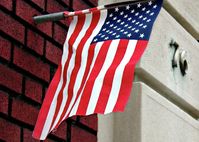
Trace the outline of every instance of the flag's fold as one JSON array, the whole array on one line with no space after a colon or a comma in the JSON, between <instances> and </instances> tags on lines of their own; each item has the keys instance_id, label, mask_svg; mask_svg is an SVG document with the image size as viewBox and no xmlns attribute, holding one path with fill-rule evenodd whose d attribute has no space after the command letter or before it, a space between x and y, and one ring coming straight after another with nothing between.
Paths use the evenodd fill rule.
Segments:
<instances>
[{"instance_id":1,"label":"flag's fold","mask_svg":"<svg viewBox=\"0 0 199 142\"><path fill-rule=\"evenodd\" d=\"M40 111L36 125L33 133L33 137L39 139L44 140L48 134L59 126L61 122L70 117L76 115L88 115L96 113L106 114L112 112L123 111L127 102L131 91L135 65L140 58L146 48L153 24L160 10L162 4L162 0L145 1L144 2L126 3L121 6L117 5L113 7L109 6L93 8L79 12L73 12L73 16L70 24L63 50L61 62L49 87ZM64 14L72 15L71 11Z\"/></svg>"}]
</instances>

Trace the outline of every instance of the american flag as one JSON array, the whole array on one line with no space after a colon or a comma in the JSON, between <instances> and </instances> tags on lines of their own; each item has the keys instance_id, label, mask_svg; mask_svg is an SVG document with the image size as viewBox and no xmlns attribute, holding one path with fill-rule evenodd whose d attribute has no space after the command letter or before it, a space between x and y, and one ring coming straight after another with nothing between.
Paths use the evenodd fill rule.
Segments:
<instances>
[{"instance_id":1,"label":"american flag","mask_svg":"<svg viewBox=\"0 0 199 142\"><path fill-rule=\"evenodd\" d=\"M33 134L33 137L43 140L51 131L56 130L60 123L69 117L76 115L88 115L96 113L106 114L112 112L123 111L127 102L131 91L133 79L135 64L139 60L147 45L153 24L160 10L162 4L162 0L145 1L135 2L127 2L114 5L110 5L76 12L66 12L66 15L72 16L72 20L70 24L63 51L61 63L49 87L41 109L38 118Z\"/></svg>"}]
</instances>

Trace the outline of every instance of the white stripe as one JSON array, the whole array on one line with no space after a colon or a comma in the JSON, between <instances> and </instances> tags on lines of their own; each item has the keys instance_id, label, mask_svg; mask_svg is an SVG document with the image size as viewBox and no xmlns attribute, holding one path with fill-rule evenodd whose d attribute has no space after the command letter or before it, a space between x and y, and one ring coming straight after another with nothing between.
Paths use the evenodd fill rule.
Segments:
<instances>
[{"instance_id":1,"label":"white stripe","mask_svg":"<svg viewBox=\"0 0 199 142\"><path fill-rule=\"evenodd\" d=\"M102 67L102 68L99 73L94 83L93 89L91 95L88 106L87 110L86 115L92 114L94 111L100 94L103 83L104 77L107 71L112 63L116 53L118 46L118 45L120 41L118 38L117 40L113 40L111 43L107 53L106 58Z\"/></svg>"},{"instance_id":2,"label":"white stripe","mask_svg":"<svg viewBox=\"0 0 199 142\"><path fill-rule=\"evenodd\" d=\"M53 99L47 116L46 119L41 135L41 139L45 139L45 138L49 132L49 131L52 121L55 111L55 110L57 103L57 97L61 89L63 82L63 71L66 61L68 57L68 41L72 34L76 26L77 22L77 17L74 17L74 19L71 23L69 29L64 46L62 58L62 70L59 83Z\"/></svg>"},{"instance_id":3,"label":"white stripe","mask_svg":"<svg viewBox=\"0 0 199 142\"><path fill-rule=\"evenodd\" d=\"M81 63L80 70L78 72L74 87L74 91L73 93L75 94L75 98L71 101L69 108L66 114L68 115L68 114L71 109L71 108L74 104L77 93L80 87L82 82L83 76L84 75L87 63L88 51L91 43L93 39L100 31L106 19L107 13L106 11L100 13L99 21L92 33L90 37L88 39L84 46L82 53L81 60L82 62ZM75 114L77 110L79 103L77 102L75 106L73 108L71 112L71 114Z\"/></svg>"},{"instance_id":4,"label":"white stripe","mask_svg":"<svg viewBox=\"0 0 199 142\"><path fill-rule=\"evenodd\" d=\"M84 23L86 24L83 25L81 32L80 30L78 37L77 35L77 38L72 47L73 47L73 52L69 65L67 72L67 81L63 91L64 96L63 94L63 98L64 97L62 102L61 103L60 109L58 114L55 120L55 122L52 127L51 129L52 131L57 124L64 110L64 108L66 104L68 97L68 86L70 81L71 75L72 72L74 68L75 62L76 51L79 44L82 38L85 34L87 29L88 29L89 26L91 21L91 15L86 15L86 21L89 21Z\"/></svg>"},{"instance_id":5,"label":"white stripe","mask_svg":"<svg viewBox=\"0 0 199 142\"><path fill-rule=\"evenodd\" d=\"M118 66L116 70L114 75L113 82L110 94L104 114L106 114L112 112L117 101L118 95L119 95L120 85L121 87L123 73L126 65L130 60L132 55L133 55L137 42L137 40L130 40L128 44L128 46L124 56L122 60Z\"/></svg>"}]
</instances>

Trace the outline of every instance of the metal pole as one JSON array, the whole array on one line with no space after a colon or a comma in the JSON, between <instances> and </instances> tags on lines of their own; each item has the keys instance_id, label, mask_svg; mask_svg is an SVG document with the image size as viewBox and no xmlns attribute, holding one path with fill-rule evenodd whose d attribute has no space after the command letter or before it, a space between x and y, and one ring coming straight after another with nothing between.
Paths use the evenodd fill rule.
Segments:
<instances>
[{"instance_id":1,"label":"metal pole","mask_svg":"<svg viewBox=\"0 0 199 142\"><path fill-rule=\"evenodd\" d=\"M64 17L64 12L60 12L56 13L49 14L38 16L33 17L33 18L36 24L37 23L38 24L43 22L52 21L56 21L64 19L65 15Z\"/></svg>"}]
</instances>

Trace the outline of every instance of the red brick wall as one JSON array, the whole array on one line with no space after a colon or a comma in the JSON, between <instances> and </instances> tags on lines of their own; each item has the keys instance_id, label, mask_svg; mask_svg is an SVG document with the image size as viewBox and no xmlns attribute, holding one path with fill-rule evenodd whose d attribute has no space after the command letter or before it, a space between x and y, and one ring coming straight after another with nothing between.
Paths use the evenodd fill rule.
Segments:
<instances>
[{"instance_id":1,"label":"red brick wall","mask_svg":"<svg viewBox=\"0 0 199 142\"><path fill-rule=\"evenodd\" d=\"M68 26L66 21L50 22L37 25L33 23L32 16L66 10L76 10L96 6L97 4L97 0L24 0L0 0L0 141L17 142L23 142L36 141L31 137L37 117L40 108L47 88L55 72L62 53L62 47L67 31ZM62 124L55 133L49 135L46 141L89 142L93 142L97 141L97 119L96 114L88 117L74 117L62 123Z\"/></svg>"}]
</instances>

